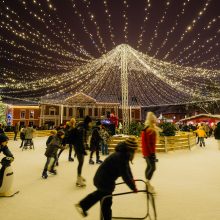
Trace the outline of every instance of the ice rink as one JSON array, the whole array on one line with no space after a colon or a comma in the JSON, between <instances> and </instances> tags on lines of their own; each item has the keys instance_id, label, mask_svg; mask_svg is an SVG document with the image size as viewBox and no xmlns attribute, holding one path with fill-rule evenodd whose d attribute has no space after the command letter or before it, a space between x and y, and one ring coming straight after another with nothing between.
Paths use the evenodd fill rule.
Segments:
<instances>
[{"instance_id":1,"label":"ice rink","mask_svg":"<svg viewBox=\"0 0 220 220\"><path fill-rule=\"evenodd\" d=\"M67 161L68 150L64 151L60 159L60 166L57 167L58 175L54 176L49 175L48 179L42 179L41 175L46 159L44 155L46 137L42 138L34 138L35 150L29 150L22 151L19 147L21 141L9 141L8 145L15 157L15 161L12 164L14 172L14 188L18 189L20 193L11 198L0 198L0 220L79 220L83 218L75 211L74 204L96 188L93 185L93 177L95 172L99 165L88 165L89 156L86 157L83 169L83 175L87 181L87 186L84 188L75 187L76 177L77 161L71 162ZM157 192L155 200L159 220L220 220L220 150L218 150L214 138L205 139L206 143L206 148L201 148L197 145L190 150L182 150L165 153L158 153L159 162L157 164L157 169L153 177L152 182ZM113 216L121 216L142 217L146 211L146 195L141 193L118 197L114 200L113 211ZM144 172L147 165L139 152L135 158L131 166L133 173L135 179L144 179ZM89 215L84 219L91 220L99 220L99 203L88 211ZM119 186L116 191L121 192L129 191L128 186ZM144 189L144 184L138 184L138 189ZM0 154L1 159L4 154ZM102 155L101 159L105 159Z\"/></svg>"}]
</instances>

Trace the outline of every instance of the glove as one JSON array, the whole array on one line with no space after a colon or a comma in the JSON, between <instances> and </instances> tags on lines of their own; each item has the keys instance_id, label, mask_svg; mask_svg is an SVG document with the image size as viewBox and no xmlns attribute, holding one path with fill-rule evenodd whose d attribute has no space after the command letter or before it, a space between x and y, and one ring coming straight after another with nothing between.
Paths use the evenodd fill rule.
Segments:
<instances>
[{"instance_id":1,"label":"glove","mask_svg":"<svg viewBox=\"0 0 220 220\"><path fill-rule=\"evenodd\" d=\"M135 193L139 192L138 191L136 187L135 188L133 191Z\"/></svg>"}]
</instances>

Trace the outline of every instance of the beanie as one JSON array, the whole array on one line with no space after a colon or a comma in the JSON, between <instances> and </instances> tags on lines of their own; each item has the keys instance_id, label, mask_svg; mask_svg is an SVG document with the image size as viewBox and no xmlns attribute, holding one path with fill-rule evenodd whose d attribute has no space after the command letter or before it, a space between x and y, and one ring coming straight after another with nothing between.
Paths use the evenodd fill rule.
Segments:
<instances>
[{"instance_id":1,"label":"beanie","mask_svg":"<svg viewBox=\"0 0 220 220\"><path fill-rule=\"evenodd\" d=\"M134 149L137 149L138 145L138 141L136 137L135 136L132 136L128 137L125 141L125 145L126 143L127 147Z\"/></svg>"}]
</instances>

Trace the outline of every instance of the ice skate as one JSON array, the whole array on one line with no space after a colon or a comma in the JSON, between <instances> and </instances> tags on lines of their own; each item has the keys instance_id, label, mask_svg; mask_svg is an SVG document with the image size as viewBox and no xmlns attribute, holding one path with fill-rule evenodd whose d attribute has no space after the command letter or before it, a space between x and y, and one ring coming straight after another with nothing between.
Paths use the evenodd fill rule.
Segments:
<instances>
[{"instance_id":1,"label":"ice skate","mask_svg":"<svg viewBox=\"0 0 220 220\"><path fill-rule=\"evenodd\" d=\"M150 193L155 195L156 193L155 189L154 188L150 183L149 180L146 184L146 190Z\"/></svg>"},{"instance_id":2,"label":"ice skate","mask_svg":"<svg viewBox=\"0 0 220 220\"><path fill-rule=\"evenodd\" d=\"M78 176L77 179L76 186L79 187L85 187L86 185L83 180L83 179L86 180L80 176Z\"/></svg>"},{"instance_id":3,"label":"ice skate","mask_svg":"<svg viewBox=\"0 0 220 220\"><path fill-rule=\"evenodd\" d=\"M52 175L57 175L57 171L53 169L48 171L50 172L48 173L54 174Z\"/></svg>"},{"instance_id":4,"label":"ice skate","mask_svg":"<svg viewBox=\"0 0 220 220\"><path fill-rule=\"evenodd\" d=\"M86 182L86 179L85 178L81 176L82 181L85 182Z\"/></svg>"},{"instance_id":5,"label":"ice skate","mask_svg":"<svg viewBox=\"0 0 220 220\"><path fill-rule=\"evenodd\" d=\"M45 179L47 179L48 176L46 171L45 170L42 174L42 178Z\"/></svg>"},{"instance_id":6,"label":"ice skate","mask_svg":"<svg viewBox=\"0 0 220 220\"><path fill-rule=\"evenodd\" d=\"M101 160L98 160L97 159L96 164L100 164L104 161Z\"/></svg>"}]
</instances>

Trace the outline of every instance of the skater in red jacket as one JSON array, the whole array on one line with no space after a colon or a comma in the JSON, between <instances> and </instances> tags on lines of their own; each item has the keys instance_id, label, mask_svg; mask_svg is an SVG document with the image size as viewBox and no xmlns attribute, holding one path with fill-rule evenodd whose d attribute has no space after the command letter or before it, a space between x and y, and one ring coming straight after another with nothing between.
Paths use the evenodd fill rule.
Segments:
<instances>
[{"instance_id":1,"label":"skater in red jacket","mask_svg":"<svg viewBox=\"0 0 220 220\"><path fill-rule=\"evenodd\" d=\"M156 153L156 143L159 135L158 133L160 128L156 127L157 119L153 112L148 112L145 123L145 127L142 132L141 135L142 152L147 164L147 169L146 167L145 175L149 192L154 193L155 193L154 187L150 184L150 181L156 169L156 165L155 164L157 161L155 151Z\"/></svg>"}]
</instances>

